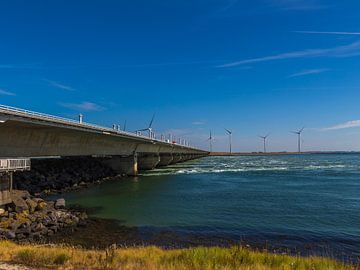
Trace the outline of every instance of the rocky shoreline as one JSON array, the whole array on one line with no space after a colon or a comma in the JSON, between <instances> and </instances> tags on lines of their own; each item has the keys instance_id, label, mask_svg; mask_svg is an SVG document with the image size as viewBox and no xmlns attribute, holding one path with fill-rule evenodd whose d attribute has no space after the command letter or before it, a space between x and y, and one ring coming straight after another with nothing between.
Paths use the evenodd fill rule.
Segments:
<instances>
[{"instance_id":1,"label":"rocky shoreline","mask_svg":"<svg viewBox=\"0 0 360 270\"><path fill-rule=\"evenodd\" d=\"M14 175L14 188L20 190L26 190L33 195L43 197L52 194L61 193L75 190L106 181L115 177L120 177L111 168L105 165L99 158L83 157L75 157L73 158L63 158L41 159L36 159L32 160L31 171L17 172Z\"/></svg>"},{"instance_id":2,"label":"rocky shoreline","mask_svg":"<svg viewBox=\"0 0 360 270\"><path fill-rule=\"evenodd\" d=\"M4 239L20 241L25 241L40 240L53 235L64 228L75 228L81 226L85 226L87 217L86 213L82 212L65 209L65 199L59 199L55 201L46 201L41 198L34 197L29 194L29 192L20 190L13 190L12 192L13 202L5 207L0 209L0 239Z\"/></svg>"},{"instance_id":3,"label":"rocky shoreline","mask_svg":"<svg viewBox=\"0 0 360 270\"><path fill-rule=\"evenodd\" d=\"M87 214L83 211L76 209L69 209L65 208L65 199L59 199L55 201L47 200L47 196L53 194L59 194L84 188L118 177L111 169L103 164L100 159L85 157L78 158L68 158L38 159L32 160L32 167L31 171L17 172L14 175L14 189L11 194L13 202L0 209L0 239L8 239L23 242L41 241L51 237L61 231L73 231L80 227L86 226Z\"/></svg>"}]
</instances>

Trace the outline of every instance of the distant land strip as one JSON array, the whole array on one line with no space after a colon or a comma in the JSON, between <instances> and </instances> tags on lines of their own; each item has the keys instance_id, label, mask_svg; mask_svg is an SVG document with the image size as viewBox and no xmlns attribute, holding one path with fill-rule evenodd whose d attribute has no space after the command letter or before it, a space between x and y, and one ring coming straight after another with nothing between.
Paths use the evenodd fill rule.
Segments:
<instances>
[{"instance_id":1,"label":"distant land strip","mask_svg":"<svg viewBox=\"0 0 360 270\"><path fill-rule=\"evenodd\" d=\"M273 156L278 155L276 156L283 155L303 155L324 154L359 154L360 152L356 151L309 151L307 152L265 152L267 153L261 152L236 152L232 153L226 152L211 152L210 151L209 156Z\"/></svg>"}]
</instances>

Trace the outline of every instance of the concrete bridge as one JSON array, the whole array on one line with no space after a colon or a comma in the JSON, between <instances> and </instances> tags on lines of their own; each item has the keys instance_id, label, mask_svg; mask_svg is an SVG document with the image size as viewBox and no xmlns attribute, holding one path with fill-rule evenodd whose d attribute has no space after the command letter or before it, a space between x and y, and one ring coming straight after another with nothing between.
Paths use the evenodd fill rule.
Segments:
<instances>
[{"instance_id":1,"label":"concrete bridge","mask_svg":"<svg viewBox=\"0 0 360 270\"><path fill-rule=\"evenodd\" d=\"M57 157L89 156L101 158L103 162L113 168L116 172L129 175L136 175L139 170L150 170L158 167L207 156L209 152L186 145L177 144L163 138L159 139L142 135L94 125L82 122L82 118L78 121L63 118L1 105L0 106L0 158L22 158Z\"/></svg>"}]
</instances>

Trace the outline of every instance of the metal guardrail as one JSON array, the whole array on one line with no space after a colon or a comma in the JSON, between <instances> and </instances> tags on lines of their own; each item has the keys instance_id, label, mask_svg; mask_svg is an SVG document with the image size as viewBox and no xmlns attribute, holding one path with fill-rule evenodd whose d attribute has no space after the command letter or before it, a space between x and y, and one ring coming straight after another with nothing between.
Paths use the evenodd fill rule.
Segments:
<instances>
[{"instance_id":1,"label":"metal guardrail","mask_svg":"<svg viewBox=\"0 0 360 270\"><path fill-rule=\"evenodd\" d=\"M42 120L54 121L58 123L80 127L93 129L104 132L102 134L116 134L129 136L137 138L137 137L149 140L163 143L171 145L175 145L193 149L200 150L191 146L179 144L175 144L166 140L161 140L154 138L150 138L141 134L128 132L105 127L93 124L86 123L84 122L80 123L80 122L75 120L47 114L32 111L18 108L10 106L0 104L0 110L2 110L19 115L23 115L36 118Z\"/></svg>"},{"instance_id":2,"label":"metal guardrail","mask_svg":"<svg viewBox=\"0 0 360 270\"><path fill-rule=\"evenodd\" d=\"M11 171L26 170L30 170L31 166L31 162L30 159L0 159L0 171Z\"/></svg>"},{"instance_id":3,"label":"metal guardrail","mask_svg":"<svg viewBox=\"0 0 360 270\"><path fill-rule=\"evenodd\" d=\"M99 130L110 131L114 132L115 130L108 128L103 127L98 125L86 123L85 122L81 123L80 122L75 120L47 114L43 113L36 112L5 105L0 104L0 109L3 109L12 112L17 113L24 114L31 117L31 116L40 118L44 120L47 120L61 122L67 124L71 124L79 126L89 127L99 129ZM122 131L118 131L118 133L121 133L130 135L134 135L134 134L127 132Z\"/></svg>"}]
</instances>

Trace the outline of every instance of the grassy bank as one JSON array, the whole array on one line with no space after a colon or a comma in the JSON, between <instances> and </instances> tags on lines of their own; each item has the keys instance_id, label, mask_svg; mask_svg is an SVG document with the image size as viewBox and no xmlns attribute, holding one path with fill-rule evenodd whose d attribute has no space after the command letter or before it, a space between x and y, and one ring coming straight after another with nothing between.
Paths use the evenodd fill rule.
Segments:
<instances>
[{"instance_id":1,"label":"grassy bank","mask_svg":"<svg viewBox=\"0 0 360 270\"><path fill-rule=\"evenodd\" d=\"M6 241L0 242L0 261L22 264L33 267L37 269L48 267L52 269L123 269L169 270L176 269L184 270L187 269L191 270L196 269L228 269L251 270L292 270L296 269L301 270L353 270L358 268L348 265L344 265L329 259L312 257L312 258L293 257L284 255L276 255L268 253L256 252L240 247L226 248L205 248L201 247L188 249L170 250L164 250L155 247L110 249L97 251L93 250L85 250L71 247L19 245Z\"/></svg>"}]
</instances>

